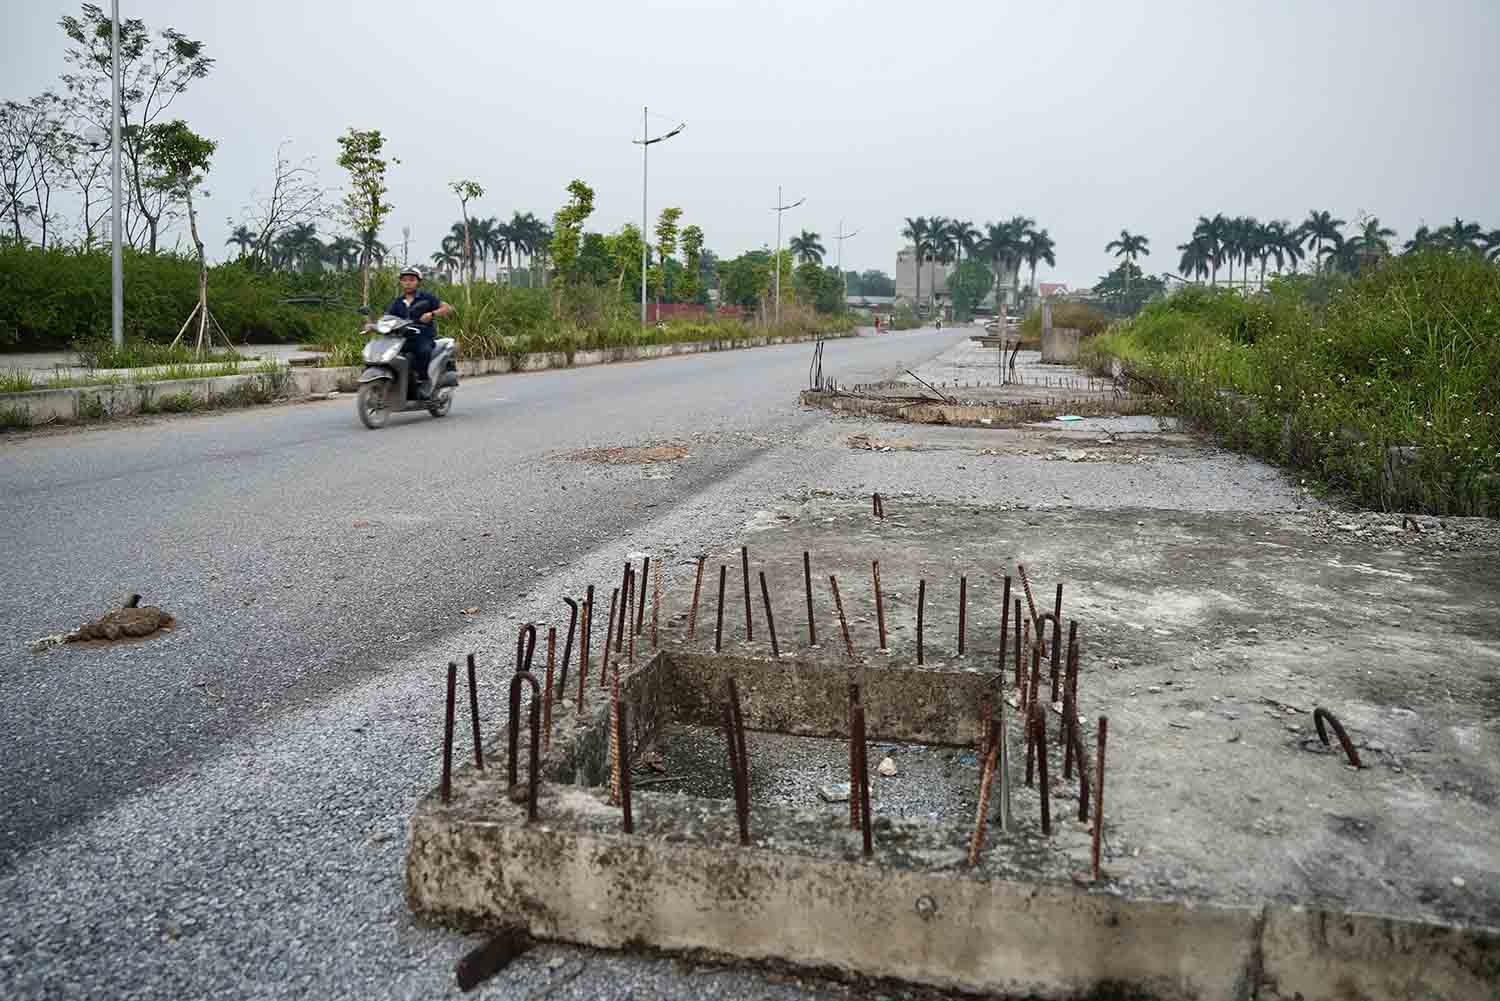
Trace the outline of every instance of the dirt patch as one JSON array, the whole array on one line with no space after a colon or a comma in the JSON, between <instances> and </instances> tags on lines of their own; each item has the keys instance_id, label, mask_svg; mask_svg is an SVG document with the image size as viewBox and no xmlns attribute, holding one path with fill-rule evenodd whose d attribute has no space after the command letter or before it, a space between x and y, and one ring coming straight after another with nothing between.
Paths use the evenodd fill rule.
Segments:
<instances>
[{"instance_id":1,"label":"dirt patch","mask_svg":"<svg viewBox=\"0 0 1500 1001\"><path fill-rule=\"evenodd\" d=\"M110 612L95 621L86 624L67 636L64 641L71 643L101 641L113 642L125 639L140 639L174 627L175 621L173 616L154 606L129 607Z\"/></svg>"},{"instance_id":2,"label":"dirt patch","mask_svg":"<svg viewBox=\"0 0 1500 1001\"><path fill-rule=\"evenodd\" d=\"M921 446L906 442L875 439L865 435L853 435L848 440L848 446L853 449L857 449L886 452L895 451L908 451L919 450Z\"/></svg>"},{"instance_id":3,"label":"dirt patch","mask_svg":"<svg viewBox=\"0 0 1500 1001\"><path fill-rule=\"evenodd\" d=\"M608 465L650 464L675 461L688 457L689 453L687 449L673 446L653 446L651 447L621 447L584 449L564 454L559 457L569 461Z\"/></svg>"}]
</instances>

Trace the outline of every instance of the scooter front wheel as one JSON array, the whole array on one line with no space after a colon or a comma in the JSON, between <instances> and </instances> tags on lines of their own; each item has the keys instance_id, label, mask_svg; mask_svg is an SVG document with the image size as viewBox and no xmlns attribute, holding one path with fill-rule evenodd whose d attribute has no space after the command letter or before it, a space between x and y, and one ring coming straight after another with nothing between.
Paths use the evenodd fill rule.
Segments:
<instances>
[{"instance_id":1,"label":"scooter front wheel","mask_svg":"<svg viewBox=\"0 0 1500 1001\"><path fill-rule=\"evenodd\" d=\"M387 385L383 382L363 383L359 388L356 399L357 414L364 426L373 430L383 428L389 415L387 404Z\"/></svg>"},{"instance_id":2,"label":"scooter front wheel","mask_svg":"<svg viewBox=\"0 0 1500 1001\"><path fill-rule=\"evenodd\" d=\"M429 413L435 418L440 418L447 415L451 407L453 399L453 393L450 388L439 390L438 396L427 408Z\"/></svg>"}]
</instances>

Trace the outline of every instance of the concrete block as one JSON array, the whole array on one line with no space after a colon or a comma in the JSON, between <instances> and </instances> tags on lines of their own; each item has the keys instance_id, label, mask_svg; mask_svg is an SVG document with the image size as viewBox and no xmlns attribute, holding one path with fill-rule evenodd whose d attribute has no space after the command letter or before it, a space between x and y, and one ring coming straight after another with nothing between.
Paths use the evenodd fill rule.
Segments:
<instances>
[{"instance_id":1,"label":"concrete block","mask_svg":"<svg viewBox=\"0 0 1500 1001\"><path fill-rule=\"evenodd\" d=\"M1075 328L1044 328L1041 340L1041 362L1045 364L1072 364L1077 361L1082 332Z\"/></svg>"}]
</instances>

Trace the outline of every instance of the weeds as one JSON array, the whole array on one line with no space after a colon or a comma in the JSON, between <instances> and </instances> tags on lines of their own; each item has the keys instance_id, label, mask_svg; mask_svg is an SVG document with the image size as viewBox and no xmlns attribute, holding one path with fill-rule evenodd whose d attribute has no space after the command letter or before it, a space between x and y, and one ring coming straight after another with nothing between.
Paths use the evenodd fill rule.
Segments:
<instances>
[{"instance_id":1,"label":"weeds","mask_svg":"<svg viewBox=\"0 0 1500 1001\"><path fill-rule=\"evenodd\" d=\"M8 393L21 392L29 392L36 388L30 371L18 368L9 368L0 373L0 392Z\"/></svg>"},{"instance_id":2,"label":"weeds","mask_svg":"<svg viewBox=\"0 0 1500 1001\"><path fill-rule=\"evenodd\" d=\"M9 407L0 407L0 430L12 430L23 429L31 425L29 409L24 406L11 406Z\"/></svg>"}]
</instances>

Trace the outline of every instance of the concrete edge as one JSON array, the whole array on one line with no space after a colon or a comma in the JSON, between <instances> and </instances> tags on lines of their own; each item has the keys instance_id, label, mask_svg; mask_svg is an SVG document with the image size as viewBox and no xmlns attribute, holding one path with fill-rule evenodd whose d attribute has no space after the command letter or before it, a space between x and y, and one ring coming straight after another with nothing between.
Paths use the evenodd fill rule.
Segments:
<instances>
[{"instance_id":1,"label":"concrete edge","mask_svg":"<svg viewBox=\"0 0 1500 1001\"><path fill-rule=\"evenodd\" d=\"M47 389L0 394L0 428L23 428L60 423L101 420L144 413L175 412L240 405L355 390L358 367L325 368L284 367L273 373L253 372L234 375L123 384ZM459 368L462 378L655 359L671 356L810 342L821 339L841 339L857 336L858 330L813 335L757 336L734 340L715 339L575 352L571 359L563 351L525 354L514 366L509 358L460 359Z\"/></svg>"}]
</instances>

